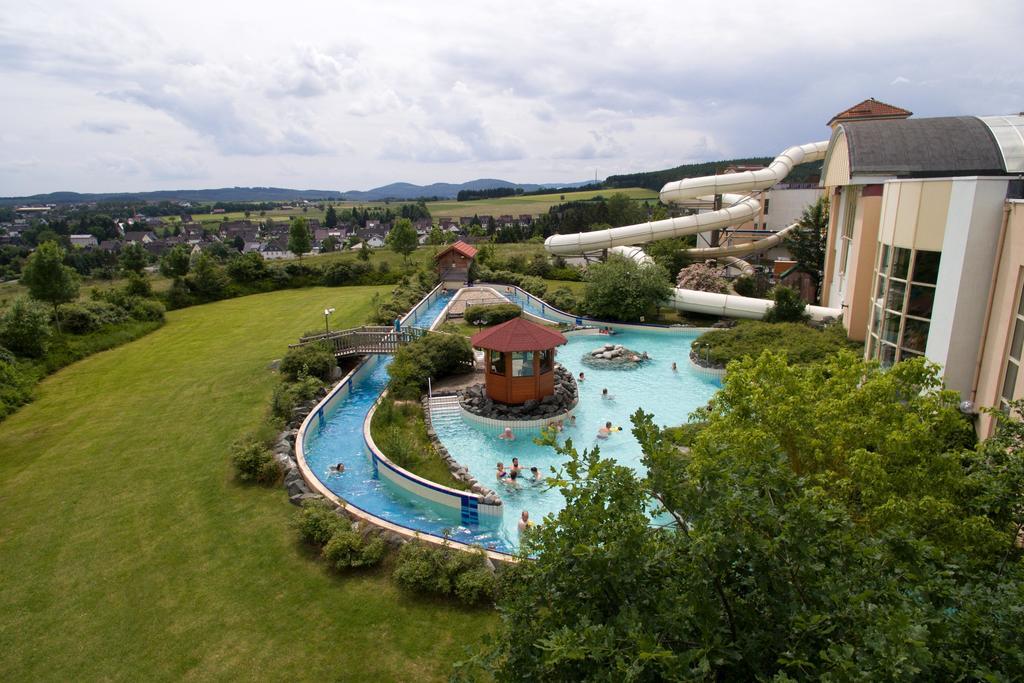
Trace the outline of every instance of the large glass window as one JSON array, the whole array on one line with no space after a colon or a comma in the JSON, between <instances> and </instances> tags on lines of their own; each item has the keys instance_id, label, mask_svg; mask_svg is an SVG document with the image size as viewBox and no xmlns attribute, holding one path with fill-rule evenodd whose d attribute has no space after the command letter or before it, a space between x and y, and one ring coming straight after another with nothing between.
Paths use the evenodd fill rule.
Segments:
<instances>
[{"instance_id":1,"label":"large glass window","mask_svg":"<svg viewBox=\"0 0 1024 683\"><path fill-rule=\"evenodd\" d=\"M877 359L887 367L898 361L923 355L927 342L941 252L930 251L880 245L876 267L873 315L869 326L868 357Z\"/></svg>"},{"instance_id":2,"label":"large glass window","mask_svg":"<svg viewBox=\"0 0 1024 683\"><path fill-rule=\"evenodd\" d=\"M518 377L527 377L533 375L533 360L534 352L530 351L526 352L512 352L512 375Z\"/></svg>"},{"instance_id":3,"label":"large glass window","mask_svg":"<svg viewBox=\"0 0 1024 683\"><path fill-rule=\"evenodd\" d=\"M1024 292L1019 292L1017 309L1012 321L1012 333L1006 357L1002 386L1000 394L1000 408L1005 412L1009 412L1009 402L1013 400L1016 384L1020 369L1022 348L1024 344Z\"/></svg>"},{"instance_id":4,"label":"large glass window","mask_svg":"<svg viewBox=\"0 0 1024 683\"><path fill-rule=\"evenodd\" d=\"M849 254L852 244L858 200L860 196L861 188L849 186L844 189L845 208L842 219L841 254L839 273L846 273Z\"/></svg>"},{"instance_id":5,"label":"large glass window","mask_svg":"<svg viewBox=\"0 0 1024 683\"><path fill-rule=\"evenodd\" d=\"M503 352L491 350L489 353L490 355L490 374L505 375L505 355Z\"/></svg>"}]
</instances>

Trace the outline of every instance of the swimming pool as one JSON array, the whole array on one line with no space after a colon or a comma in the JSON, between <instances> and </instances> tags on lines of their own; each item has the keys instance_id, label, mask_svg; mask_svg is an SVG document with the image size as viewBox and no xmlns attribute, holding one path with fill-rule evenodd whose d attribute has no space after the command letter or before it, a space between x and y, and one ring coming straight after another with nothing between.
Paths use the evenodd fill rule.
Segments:
<instances>
[{"instance_id":1,"label":"swimming pool","mask_svg":"<svg viewBox=\"0 0 1024 683\"><path fill-rule=\"evenodd\" d=\"M586 379L580 386L580 399L575 411L576 427L565 427L558 440L570 438L578 451L600 445L602 455L639 471L643 470L639 445L631 434L629 416L639 408L652 413L657 424L673 425L685 422L692 411L706 403L720 386L716 380L702 377L690 371L689 348L700 332L628 331L609 337L602 335L569 335L569 342L557 350L557 360L576 376L583 370ZM516 486L498 482L495 472L499 460L508 468L513 457L517 457L528 475L530 466L536 466L545 477L561 466L561 458L549 447L535 445L529 435L520 434L514 442L497 439L500 428L490 428L463 420L458 412L436 416L434 430L449 452L486 486L494 488L502 498L505 509L498 528L488 530L499 550L514 549L518 544L517 526L521 511L527 509L532 520L539 521L545 514L559 511L565 503L561 493L526 479ZM583 365L581 358L597 347L611 342L649 353L651 360L631 370L589 368ZM623 429L604 440L597 439L597 429L607 421ZM613 399L602 399L602 391L606 387ZM671 371L672 362L677 362L678 371Z\"/></svg>"},{"instance_id":2,"label":"swimming pool","mask_svg":"<svg viewBox=\"0 0 1024 683\"><path fill-rule=\"evenodd\" d=\"M463 525L458 511L415 497L378 476L376 466L365 445L362 430L365 417L387 385L389 355L368 358L351 380L350 392L325 413L307 433L304 451L306 463L315 476L332 492L359 509L412 530L511 553L518 547L517 523L522 510L526 509L535 521L563 506L561 493L525 482L517 489L498 484L493 473L499 459L507 465L517 456L525 467L536 466L546 475L561 462L552 449L533 444L529 434L523 434L514 442L501 441L489 429L464 422L459 413L439 414L434 421L435 432L451 453L485 485L496 490L504 501L504 512L500 519L481 516L479 524ZM652 413L659 424L678 424L685 421L692 410L706 403L719 385L690 371L688 356L691 343L699 331L659 332L629 331L610 338L602 335L569 335L569 343L558 350L558 360L576 376L582 369L586 374L576 411L577 425L564 431L562 437L571 437L579 450L598 444L597 428L607 420L624 429L600 443L602 454L641 470L639 447L631 433L628 418L639 406ZM610 341L638 351L647 351L653 360L634 370L597 370L582 366L582 355ZM452 293L442 293L431 302L419 306L404 324L428 327L449 303ZM329 467L338 462L345 462L345 473L333 474ZM603 387L615 398L606 401L600 397ZM679 365L677 373L670 370L673 360Z\"/></svg>"}]
</instances>

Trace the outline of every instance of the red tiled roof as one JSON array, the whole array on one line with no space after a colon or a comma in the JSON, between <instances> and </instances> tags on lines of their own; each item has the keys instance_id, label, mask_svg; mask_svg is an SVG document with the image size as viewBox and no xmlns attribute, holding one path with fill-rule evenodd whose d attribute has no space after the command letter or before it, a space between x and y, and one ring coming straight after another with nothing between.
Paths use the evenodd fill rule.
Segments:
<instances>
[{"instance_id":1,"label":"red tiled roof","mask_svg":"<svg viewBox=\"0 0 1024 683\"><path fill-rule=\"evenodd\" d=\"M838 120L841 121L848 120L888 118L906 118L912 115L911 111L893 105L869 98L841 112L830 119L827 126Z\"/></svg>"},{"instance_id":2,"label":"red tiled roof","mask_svg":"<svg viewBox=\"0 0 1024 683\"><path fill-rule=\"evenodd\" d=\"M437 259L453 250L461 254L467 258L473 258L477 253L477 249L462 241L458 241L438 253L435 259Z\"/></svg>"},{"instance_id":3,"label":"red tiled roof","mask_svg":"<svg viewBox=\"0 0 1024 683\"><path fill-rule=\"evenodd\" d=\"M520 317L511 320L486 330L479 332L472 337L471 341L472 347L505 352L546 350L567 343L566 337L561 333Z\"/></svg>"}]
</instances>

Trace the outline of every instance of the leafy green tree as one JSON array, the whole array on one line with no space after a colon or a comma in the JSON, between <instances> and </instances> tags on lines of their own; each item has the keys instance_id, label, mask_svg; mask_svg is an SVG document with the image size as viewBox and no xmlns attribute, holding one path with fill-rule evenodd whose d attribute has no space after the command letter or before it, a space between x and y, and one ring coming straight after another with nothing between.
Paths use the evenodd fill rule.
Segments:
<instances>
[{"instance_id":1,"label":"leafy green tree","mask_svg":"<svg viewBox=\"0 0 1024 683\"><path fill-rule=\"evenodd\" d=\"M338 216L335 207L332 205L327 208L325 215L325 221L324 223L327 228L335 228L338 224Z\"/></svg>"},{"instance_id":2,"label":"leafy green tree","mask_svg":"<svg viewBox=\"0 0 1024 683\"><path fill-rule=\"evenodd\" d=\"M47 349L52 333L48 312L45 306L28 298L18 297L0 320L0 343L9 350L23 356L35 358L43 356Z\"/></svg>"},{"instance_id":3,"label":"leafy green tree","mask_svg":"<svg viewBox=\"0 0 1024 683\"><path fill-rule=\"evenodd\" d=\"M829 214L829 198L823 195L813 204L805 208L796 228L786 240L786 245L796 262L796 271L809 274L815 285L815 302L820 301L821 289L825 260Z\"/></svg>"},{"instance_id":4,"label":"leafy green tree","mask_svg":"<svg viewBox=\"0 0 1024 683\"><path fill-rule=\"evenodd\" d=\"M75 270L63 264L64 252L55 242L49 241L42 244L29 256L22 270L21 282L28 287L30 296L37 300L47 302L53 306L55 320L59 332L60 326L58 311L58 305L76 300L79 293L79 277Z\"/></svg>"},{"instance_id":5,"label":"leafy green tree","mask_svg":"<svg viewBox=\"0 0 1024 683\"><path fill-rule=\"evenodd\" d=\"M190 251L185 245L175 245L162 256L159 267L160 271L165 277L169 277L175 280L182 278L189 272L190 264Z\"/></svg>"},{"instance_id":6,"label":"leafy green tree","mask_svg":"<svg viewBox=\"0 0 1024 683\"><path fill-rule=\"evenodd\" d=\"M119 260L119 264L122 270L127 273L133 273L141 275L148 264L149 259L148 254L143 246L136 242L134 242L124 246L120 253Z\"/></svg>"},{"instance_id":7,"label":"leafy green tree","mask_svg":"<svg viewBox=\"0 0 1024 683\"><path fill-rule=\"evenodd\" d=\"M952 679L1011 680L1024 665L1019 639L1024 625L1024 553L1017 539L1023 527L1024 427L1012 427L999 439L974 447L972 426L957 409L958 394L942 390L938 369L919 360L900 363L887 372L846 352L815 366L790 366L783 357L767 354L732 364L724 387L698 416L706 423L685 453L640 410L633 417L633 432L643 449L646 478L594 452L578 454L569 441L557 448L567 464L555 480L566 498L566 507L523 538L523 552L537 558L506 570L498 593L501 625L492 645L457 667L457 678L486 672L498 680L948 680Z\"/></svg>"},{"instance_id":8,"label":"leafy green tree","mask_svg":"<svg viewBox=\"0 0 1024 683\"><path fill-rule=\"evenodd\" d=\"M369 261L372 254L372 251L367 241L363 240L361 243L360 248L357 255L360 260L365 262Z\"/></svg>"},{"instance_id":9,"label":"leafy green tree","mask_svg":"<svg viewBox=\"0 0 1024 683\"><path fill-rule=\"evenodd\" d=\"M769 323L790 322L798 322L809 318L805 311L807 305L801 300L797 291L787 286L778 285L769 292L770 298L774 301L774 305L767 312L764 317L764 321Z\"/></svg>"},{"instance_id":10,"label":"leafy green tree","mask_svg":"<svg viewBox=\"0 0 1024 683\"><path fill-rule=\"evenodd\" d=\"M193 265L187 281L190 290L206 300L215 300L223 297L229 284L229 279L223 266L219 264L215 258L205 252L201 252Z\"/></svg>"},{"instance_id":11,"label":"leafy green tree","mask_svg":"<svg viewBox=\"0 0 1024 683\"><path fill-rule=\"evenodd\" d=\"M402 256L405 264L408 266L409 256L416 248L418 244L418 240L416 232L410 220L406 218L399 218L394 224L387 236L387 242L391 249Z\"/></svg>"},{"instance_id":12,"label":"leafy green tree","mask_svg":"<svg viewBox=\"0 0 1024 683\"><path fill-rule=\"evenodd\" d=\"M591 265L587 272L583 307L587 314L600 318L628 321L638 321L641 317L655 314L658 304L667 299L671 293L667 272L659 265L641 266L631 259L612 254L605 263Z\"/></svg>"},{"instance_id":13,"label":"leafy green tree","mask_svg":"<svg viewBox=\"0 0 1024 683\"><path fill-rule=\"evenodd\" d=\"M607 201L608 221L614 226L620 226L637 223L646 219L644 210L634 202L625 193L614 193Z\"/></svg>"},{"instance_id":14,"label":"leafy green tree","mask_svg":"<svg viewBox=\"0 0 1024 683\"><path fill-rule=\"evenodd\" d=\"M301 259L303 255L311 250L311 238L306 219L303 217L297 217L292 220L288 243L288 250L295 254Z\"/></svg>"},{"instance_id":15,"label":"leafy green tree","mask_svg":"<svg viewBox=\"0 0 1024 683\"><path fill-rule=\"evenodd\" d=\"M338 239L333 236L329 236L321 241L321 251L325 253L333 252L337 250L338 246Z\"/></svg>"}]
</instances>

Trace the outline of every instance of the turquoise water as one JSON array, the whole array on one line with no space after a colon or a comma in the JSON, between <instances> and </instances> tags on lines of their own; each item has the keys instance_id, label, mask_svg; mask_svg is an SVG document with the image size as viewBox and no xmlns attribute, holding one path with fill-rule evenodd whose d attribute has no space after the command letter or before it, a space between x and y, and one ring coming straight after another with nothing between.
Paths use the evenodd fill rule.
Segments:
<instances>
[{"instance_id":1,"label":"turquoise water","mask_svg":"<svg viewBox=\"0 0 1024 683\"><path fill-rule=\"evenodd\" d=\"M569 335L569 343L557 350L557 360L578 377L580 370L586 374L580 388L580 401L575 411L576 427L567 426L559 436L560 440L571 439L578 451L599 446L602 454L639 471L643 470L639 445L631 434L629 416L639 408L654 414L656 424L675 425L685 422L692 411L706 404L719 386L717 381L703 378L690 371L688 359L691 342L701 333L694 331L666 332L630 332L621 332L610 338L603 335ZM497 439L500 428L491 429L466 422L457 413L433 421L438 436L454 457L467 467L483 484L495 489L502 498L505 508L500 528L488 531L488 535L497 535L499 549L518 545L518 521L522 510L528 510L531 519L539 522L545 514L559 511L564 504L562 493L524 478L517 487L496 479L496 465L500 460L508 469L514 456L529 475L529 467L536 466L545 477L560 468L561 459L552 448L534 445L530 434L519 434L514 442ZM598 370L584 366L581 359L585 354L610 341L636 351L646 351L653 359L632 370ZM597 437L597 429L607 421L623 429L602 440ZM613 399L602 399L602 391L606 387ZM679 368L675 373L671 369L673 360Z\"/></svg>"},{"instance_id":2,"label":"turquoise water","mask_svg":"<svg viewBox=\"0 0 1024 683\"><path fill-rule=\"evenodd\" d=\"M522 510L528 510L534 521L563 507L561 493L523 480L521 487L509 487L495 481L495 464L501 459L508 467L515 456L526 469L536 465L545 476L562 464L552 449L534 445L530 434L522 432L514 443L498 440L496 432L468 424L456 413L435 420L435 430L450 452L484 484L498 491L505 503L502 519L481 518L480 525L462 525L459 512L415 497L379 478L363 439L362 426L367 413L387 385L389 356L370 358L353 383L351 393L337 403L307 435L305 453L308 466L326 487L355 507L399 525L435 536L447 535L456 540L512 553L518 546L517 523ZM692 410L706 403L719 386L714 381L703 379L689 371L689 346L699 333L623 332L611 338L600 335L570 335L569 343L559 349L557 359L575 375L584 370L587 379L581 384L576 426L567 428L560 437L572 439L579 450L600 444L602 453L640 470L640 449L630 432L629 415L639 407L653 413L658 424L678 424L685 421ZM610 341L638 351L647 351L653 360L634 370L597 370L582 366L581 355ZM403 324L427 327L440 313L452 296L447 293L420 309ZM600 442L596 436L598 427L609 420L624 430ZM330 473L330 466L342 461L347 468L341 475ZM601 399L602 388L608 388L613 400ZM673 360L679 365L678 373L671 370Z\"/></svg>"},{"instance_id":3,"label":"turquoise water","mask_svg":"<svg viewBox=\"0 0 1024 683\"><path fill-rule=\"evenodd\" d=\"M378 477L373 461L363 439L362 428L366 415L386 386L388 380L387 367L391 360L390 355L370 358L353 385L351 393L335 405L318 427L312 429L306 440L305 456L308 466L326 487L353 506L394 523L429 534L440 536L447 534L459 541L498 546L496 521L469 528L461 525L459 512L415 498ZM404 324L426 327L437 317L450 299L452 294L443 294L434 302L418 311ZM332 473L329 468L337 462L345 463L345 472L341 474Z\"/></svg>"}]
</instances>

